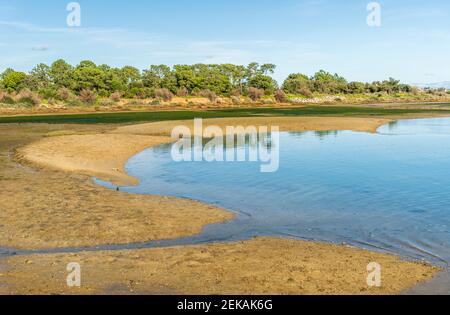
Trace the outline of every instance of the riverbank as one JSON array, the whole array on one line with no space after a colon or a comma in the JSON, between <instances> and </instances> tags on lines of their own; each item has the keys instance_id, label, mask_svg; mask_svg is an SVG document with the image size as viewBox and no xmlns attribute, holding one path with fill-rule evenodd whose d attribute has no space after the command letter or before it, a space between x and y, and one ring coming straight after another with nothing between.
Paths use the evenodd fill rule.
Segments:
<instances>
[{"instance_id":1,"label":"riverbank","mask_svg":"<svg viewBox=\"0 0 450 315\"><path fill-rule=\"evenodd\" d=\"M405 108L430 110L437 109L442 109L449 106L450 102L450 94L443 97L435 97L428 95L424 98L393 98L383 99L370 97L362 99L337 96L327 96L310 99L297 98L296 101L282 103L278 102L271 98L254 102L248 99L242 99L242 102L234 103L229 98L228 100L221 98L219 102L211 102L207 98L199 97L176 97L168 102L155 102L151 99L137 99L122 100L118 102L112 102L106 99L97 103L96 105L89 104L76 106L65 104L42 104L39 106L22 106L3 104L0 103L0 116L55 115L68 114L66 115L97 113L116 113L158 111L202 111L209 110L213 111L270 108L277 108L286 109L304 107L349 107L394 108L398 107Z\"/></svg>"},{"instance_id":2,"label":"riverbank","mask_svg":"<svg viewBox=\"0 0 450 315\"><path fill-rule=\"evenodd\" d=\"M4 188L0 195L5 210L2 214L0 232L4 247L36 249L122 244L186 236L198 233L204 225L233 219L233 215L223 210L188 200L151 196L137 196L107 190L93 184L89 176L98 176L103 179L136 183L123 172L123 165L129 156L148 146L169 141L165 135L174 123L157 123L138 126L123 126L116 128L106 125L1 125L2 132L0 140L6 147L1 152L1 179ZM246 242L174 248L73 254L43 255L10 258L7 262L8 270L2 275L9 293L33 293L37 294L70 293L217 293L241 293L320 294L394 294L432 277L439 269L421 264L405 262L396 257L340 246L279 239L264 238ZM354 129L371 132L391 119L305 117L278 119L271 117L260 117L253 120L224 119L207 122L214 124L277 124L286 131ZM65 286L66 264L78 258L90 270L86 276L87 285L75 292ZM380 263L388 272L381 289L368 290L366 284L367 264L373 261ZM28 161L24 164L11 160L11 152L16 150L19 157ZM107 271L116 276L104 278ZM200 258L204 254L211 259L207 260ZM186 287L191 282L192 290Z\"/></svg>"},{"instance_id":3,"label":"riverbank","mask_svg":"<svg viewBox=\"0 0 450 315\"><path fill-rule=\"evenodd\" d=\"M133 124L149 122L155 122L185 120L192 120L196 118L210 119L217 118L275 117L343 117L412 118L446 116L450 116L450 104L418 104L410 105L400 104L360 106L352 105L307 106L283 107L249 107L225 109L218 109L196 110L189 109L177 110L166 110L162 111L149 109L138 111L104 112L86 112L74 114L41 114L0 116L0 123L38 123L61 124Z\"/></svg>"}]
</instances>

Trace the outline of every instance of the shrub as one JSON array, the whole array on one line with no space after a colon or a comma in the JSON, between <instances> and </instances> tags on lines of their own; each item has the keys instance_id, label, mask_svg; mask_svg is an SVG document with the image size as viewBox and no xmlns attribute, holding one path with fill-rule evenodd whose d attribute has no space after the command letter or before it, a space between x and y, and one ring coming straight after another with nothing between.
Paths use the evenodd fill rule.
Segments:
<instances>
[{"instance_id":1,"label":"shrub","mask_svg":"<svg viewBox=\"0 0 450 315\"><path fill-rule=\"evenodd\" d=\"M155 97L162 100L167 102L172 100L174 96L168 89L164 88L160 89L155 90Z\"/></svg>"},{"instance_id":2,"label":"shrub","mask_svg":"<svg viewBox=\"0 0 450 315\"><path fill-rule=\"evenodd\" d=\"M35 106L39 105L41 101L37 93L32 92L29 90L26 89L21 91L16 95L16 102L18 103L25 104L31 106Z\"/></svg>"},{"instance_id":3,"label":"shrub","mask_svg":"<svg viewBox=\"0 0 450 315\"><path fill-rule=\"evenodd\" d=\"M92 91L87 89L85 89L81 91L79 95L79 100L85 104L93 104L96 102L97 98L96 94Z\"/></svg>"},{"instance_id":4,"label":"shrub","mask_svg":"<svg viewBox=\"0 0 450 315\"><path fill-rule=\"evenodd\" d=\"M113 104L115 103L111 100L107 99L102 99L104 100L99 101L99 106L108 107L115 105Z\"/></svg>"},{"instance_id":5,"label":"shrub","mask_svg":"<svg viewBox=\"0 0 450 315\"><path fill-rule=\"evenodd\" d=\"M69 89L65 88L60 88L59 90L58 88L57 94L56 96L58 100L62 101L66 101L71 97L71 93Z\"/></svg>"},{"instance_id":6,"label":"shrub","mask_svg":"<svg viewBox=\"0 0 450 315\"><path fill-rule=\"evenodd\" d=\"M196 86L193 90L192 88L191 95L196 96L200 96L201 90L197 87Z\"/></svg>"},{"instance_id":7,"label":"shrub","mask_svg":"<svg viewBox=\"0 0 450 315\"><path fill-rule=\"evenodd\" d=\"M51 87L46 87L48 88L40 88L39 90L39 94L42 98L47 99L52 98L56 98L57 96L57 91L56 89Z\"/></svg>"},{"instance_id":8,"label":"shrub","mask_svg":"<svg viewBox=\"0 0 450 315\"><path fill-rule=\"evenodd\" d=\"M240 97L241 95L241 90L239 89L233 89L231 92L231 96Z\"/></svg>"},{"instance_id":9,"label":"shrub","mask_svg":"<svg viewBox=\"0 0 450 315\"><path fill-rule=\"evenodd\" d=\"M200 92L200 94L201 96L207 98L211 103L215 103L217 99L217 96L213 91L209 90L204 90Z\"/></svg>"},{"instance_id":10,"label":"shrub","mask_svg":"<svg viewBox=\"0 0 450 315\"><path fill-rule=\"evenodd\" d=\"M139 106L143 105L143 103L137 99L133 99L129 101L129 103L128 101L126 105L129 106Z\"/></svg>"},{"instance_id":11,"label":"shrub","mask_svg":"<svg viewBox=\"0 0 450 315\"><path fill-rule=\"evenodd\" d=\"M251 86L248 90L248 95L251 99L252 101L256 101L260 99L265 93L264 90L252 87Z\"/></svg>"},{"instance_id":12,"label":"shrub","mask_svg":"<svg viewBox=\"0 0 450 315\"><path fill-rule=\"evenodd\" d=\"M6 95L2 100L1 102L5 104L11 105L15 104L15 101L13 97L9 95Z\"/></svg>"},{"instance_id":13,"label":"shrub","mask_svg":"<svg viewBox=\"0 0 450 315\"><path fill-rule=\"evenodd\" d=\"M15 102L13 97L7 93L2 91L0 91L0 103L8 104L9 105L13 105Z\"/></svg>"},{"instance_id":14,"label":"shrub","mask_svg":"<svg viewBox=\"0 0 450 315\"><path fill-rule=\"evenodd\" d=\"M313 96L313 94L309 88L305 87L301 87L298 91L299 94L304 96L308 98L312 98Z\"/></svg>"},{"instance_id":15,"label":"shrub","mask_svg":"<svg viewBox=\"0 0 450 315\"><path fill-rule=\"evenodd\" d=\"M280 103L284 103L288 101L287 97L284 91L282 90L277 90L274 95L276 101Z\"/></svg>"},{"instance_id":16,"label":"shrub","mask_svg":"<svg viewBox=\"0 0 450 315\"><path fill-rule=\"evenodd\" d=\"M143 99L147 98L148 92L145 88L136 88L136 92L135 93L134 98L142 100Z\"/></svg>"},{"instance_id":17,"label":"shrub","mask_svg":"<svg viewBox=\"0 0 450 315\"><path fill-rule=\"evenodd\" d=\"M83 103L79 98L75 97L70 97L72 98L69 98L66 104L67 106L74 107L78 107L83 105Z\"/></svg>"},{"instance_id":18,"label":"shrub","mask_svg":"<svg viewBox=\"0 0 450 315\"><path fill-rule=\"evenodd\" d=\"M123 96L121 92L116 92L112 93L110 97L112 101L117 102L119 102L121 100L122 96Z\"/></svg>"},{"instance_id":19,"label":"shrub","mask_svg":"<svg viewBox=\"0 0 450 315\"><path fill-rule=\"evenodd\" d=\"M177 96L180 97L187 97L189 94L189 90L188 92L187 88L183 87L184 88L179 88L177 91Z\"/></svg>"},{"instance_id":20,"label":"shrub","mask_svg":"<svg viewBox=\"0 0 450 315\"><path fill-rule=\"evenodd\" d=\"M269 98L266 98L262 100L262 103L267 105L271 105L276 103L275 102L273 99Z\"/></svg>"},{"instance_id":21,"label":"shrub","mask_svg":"<svg viewBox=\"0 0 450 315\"><path fill-rule=\"evenodd\" d=\"M143 96L145 93L141 87L133 87L126 92L125 97L131 99L135 98L139 99L144 97Z\"/></svg>"},{"instance_id":22,"label":"shrub","mask_svg":"<svg viewBox=\"0 0 450 315\"><path fill-rule=\"evenodd\" d=\"M236 96L231 96L231 100L234 105L239 105L241 104L241 100L240 97Z\"/></svg>"},{"instance_id":23,"label":"shrub","mask_svg":"<svg viewBox=\"0 0 450 315\"><path fill-rule=\"evenodd\" d=\"M139 87L134 87L132 88L127 90L122 96L129 99L135 98L136 99L144 99L153 96L153 89L149 88Z\"/></svg>"},{"instance_id":24,"label":"shrub","mask_svg":"<svg viewBox=\"0 0 450 315\"><path fill-rule=\"evenodd\" d=\"M111 93L107 90L105 89L102 89L98 90L98 96L103 97L109 97Z\"/></svg>"}]
</instances>

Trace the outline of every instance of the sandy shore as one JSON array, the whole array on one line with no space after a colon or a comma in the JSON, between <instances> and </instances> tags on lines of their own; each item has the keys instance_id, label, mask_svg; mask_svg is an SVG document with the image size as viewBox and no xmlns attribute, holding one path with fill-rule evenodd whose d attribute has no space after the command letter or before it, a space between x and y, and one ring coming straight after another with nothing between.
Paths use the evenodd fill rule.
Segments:
<instances>
[{"instance_id":1,"label":"sandy shore","mask_svg":"<svg viewBox=\"0 0 450 315\"><path fill-rule=\"evenodd\" d=\"M54 168L69 172L94 176L118 185L133 185L138 183L137 179L127 175L124 169L124 165L129 158L147 148L172 141L170 137L153 137L134 135L112 134L94 134L92 135L72 135L46 138L20 149L17 151L19 156L29 162L41 166Z\"/></svg>"},{"instance_id":2,"label":"sandy shore","mask_svg":"<svg viewBox=\"0 0 450 315\"><path fill-rule=\"evenodd\" d=\"M123 166L127 159L146 147L170 141L167 136L173 126L189 122L166 122L114 128L110 126L0 125L0 178L3 188L0 192L0 247L37 249L119 244L180 237L199 233L204 225L233 219L233 215L223 210L190 200L153 196L138 196L108 190L93 184L89 176L95 176L121 184L133 184L137 181L124 173ZM15 257L8 259L6 271L0 274L0 279L5 285L1 289L8 293L32 293L36 294L73 293L267 293L291 294L397 293L433 276L438 270L430 266L402 261L397 257L339 246L281 239L263 238L246 242L174 248ZM327 130L352 130L372 132L390 119L350 118L284 118L262 117L249 119L219 119L205 123L223 126L230 124L277 125L284 131ZM86 273L81 291L71 291L65 285L67 262L80 261ZM382 288L370 291L366 284L367 264L374 261L382 265L384 275ZM19 164L12 157L12 151L20 160Z\"/></svg>"},{"instance_id":3,"label":"sandy shore","mask_svg":"<svg viewBox=\"0 0 450 315\"><path fill-rule=\"evenodd\" d=\"M190 200L158 196L131 195L126 193L113 191L95 185L89 176L81 175L93 171L90 175L105 174L106 180L109 174L120 173L112 170L113 167L121 167L128 157L138 147L143 148L162 140L157 138L145 138L138 144L115 135L105 136L114 139L122 139L122 148L117 141L110 146L116 150L112 155L108 153L109 147L101 133L105 131L105 126L12 125L0 125L0 177L2 188L0 192L0 247L9 247L19 249L39 249L92 246L110 244L123 244L153 240L178 238L199 233L205 225L233 219L235 215L221 209ZM48 161L44 160L41 166L45 166L56 157L72 157L80 169L71 169L67 172L57 171L58 164L53 167L37 167L32 163L19 163L12 158L15 150L21 151L22 146L33 142L53 152L42 150L47 154ZM72 143L75 147L70 147L65 138L96 139L83 143L76 141ZM59 139L53 148L46 147L53 139ZM82 135L53 136L70 132ZM92 165L100 165L99 170L92 169ZM116 149L122 149L128 152L122 154ZM103 169L103 160L109 167ZM39 152L29 151L39 157ZM79 156L86 157L83 161ZM90 153L97 152L97 156Z\"/></svg>"},{"instance_id":4,"label":"sandy shore","mask_svg":"<svg viewBox=\"0 0 450 315\"><path fill-rule=\"evenodd\" d=\"M236 243L112 252L100 252L75 254L41 255L29 257L15 257L8 260L7 264L14 267L2 278L12 293L29 294L200 294L374 294L395 294L433 276L437 269L421 264L405 262L395 257L347 247L285 239L269 238L258 238L250 241ZM66 265L73 262L80 263L82 274L82 288L71 289L66 286L67 274ZM367 284L367 265L372 262L378 262L382 268L382 286L369 288Z\"/></svg>"}]
</instances>

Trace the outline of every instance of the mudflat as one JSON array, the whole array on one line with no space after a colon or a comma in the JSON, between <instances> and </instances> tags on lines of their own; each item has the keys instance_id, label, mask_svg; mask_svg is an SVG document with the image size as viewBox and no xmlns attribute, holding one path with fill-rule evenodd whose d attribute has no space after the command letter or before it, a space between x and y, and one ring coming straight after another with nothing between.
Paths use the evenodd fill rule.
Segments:
<instances>
[{"instance_id":1,"label":"mudflat","mask_svg":"<svg viewBox=\"0 0 450 315\"><path fill-rule=\"evenodd\" d=\"M8 259L7 264L12 266L3 278L11 293L31 294L230 294L359 294L395 294L433 276L438 270L427 265L403 261L395 256L380 254L348 247L286 239L270 238L258 238L248 241L235 243L111 252L47 255L39 255L27 257L15 257ZM78 288L69 288L66 283L67 274L66 265L74 262L80 264L82 275L82 286ZM382 286L369 288L367 284L367 265L372 262L376 262L382 266Z\"/></svg>"},{"instance_id":2,"label":"mudflat","mask_svg":"<svg viewBox=\"0 0 450 315\"><path fill-rule=\"evenodd\" d=\"M199 233L205 225L234 219L234 215L222 209L189 200L157 196L139 196L108 190L92 183L91 176L95 176L121 184L135 184L136 180L127 176L122 167L129 157L150 146L168 142L171 128L186 121L115 127L108 125L0 125L0 179L2 186L0 193L0 246L21 249L69 248L113 244L124 244L189 236ZM275 238L262 238L243 242L157 249L20 256L9 258L0 278L3 284L1 290L7 293L43 294L98 293L212 293L343 294L398 293L421 281L431 278L439 270L429 265L403 261L397 257L341 246ZM216 125L279 125L281 130L290 131L350 129L371 132L391 119L323 117L289 118L260 117L248 119L221 119L205 122ZM66 287L66 267L68 262L80 262L84 271L84 283L80 291L73 291ZM369 262L378 262L383 268L383 286L369 291L366 282L367 266Z\"/></svg>"},{"instance_id":3,"label":"mudflat","mask_svg":"<svg viewBox=\"0 0 450 315\"><path fill-rule=\"evenodd\" d=\"M69 247L79 247L112 244L123 244L153 240L177 238L199 233L205 225L233 219L234 215L224 210L190 200L158 196L142 196L113 191L95 185L89 176L55 170L43 164L39 165L16 159L16 150L20 151L20 147L34 141L41 143L54 138L60 140L52 150L57 157L59 152L65 156L70 149L73 157L84 168L90 161L87 156L93 156L92 163L101 165L104 160L106 165L111 157L108 153L108 145L101 147L103 140L100 134L91 136L85 133L104 132L104 126L90 126L22 125L2 125L0 129L0 142L2 143L0 151L0 179L2 187L0 191L0 247L9 247L17 249L43 249ZM73 133L82 133L81 137L93 137L102 141L89 142L93 146L87 147L88 143L75 142L76 145L84 146L82 152L65 144L65 137L71 139L73 135L63 136L52 136L69 130ZM87 152L92 149L99 154L95 156ZM147 145L153 143L151 139L142 141ZM80 160L77 155L86 156L85 160ZM53 155L47 152L50 162ZM113 144L111 150L118 147ZM98 174L96 169L93 174Z\"/></svg>"}]
</instances>

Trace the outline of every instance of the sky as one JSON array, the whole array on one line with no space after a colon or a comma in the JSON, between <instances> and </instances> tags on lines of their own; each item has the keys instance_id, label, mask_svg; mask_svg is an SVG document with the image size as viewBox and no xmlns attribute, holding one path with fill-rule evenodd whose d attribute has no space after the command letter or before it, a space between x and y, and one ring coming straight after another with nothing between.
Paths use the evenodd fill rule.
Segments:
<instances>
[{"instance_id":1,"label":"sky","mask_svg":"<svg viewBox=\"0 0 450 315\"><path fill-rule=\"evenodd\" d=\"M128 0L79 0L81 27L69 27L67 23L67 5L71 2L64 0L0 0L0 71L10 67L22 71L29 71L38 63L50 64L61 57L72 64L88 59L100 64L115 66L131 65L144 70L153 64L231 63L247 64L253 61L261 63L273 63L278 66L274 77L280 82L290 73L304 73L310 75L321 69L340 74L350 80L367 81L381 80L393 77L407 83L426 83L450 81L450 0L380 0L381 14L381 27L368 26L367 18L370 13L367 9L368 0Z\"/></svg>"}]
</instances>

